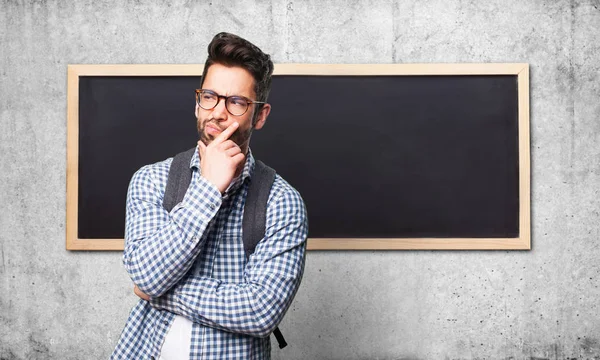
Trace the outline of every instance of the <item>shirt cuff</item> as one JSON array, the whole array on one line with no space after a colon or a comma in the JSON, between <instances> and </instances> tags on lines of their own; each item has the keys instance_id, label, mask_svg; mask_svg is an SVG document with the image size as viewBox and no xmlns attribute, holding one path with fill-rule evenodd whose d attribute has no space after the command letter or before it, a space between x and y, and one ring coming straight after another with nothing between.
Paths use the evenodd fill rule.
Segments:
<instances>
[{"instance_id":1,"label":"shirt cuff","mask_svg":"<svg viewBox=\"0 0 600 360\"><path fill-rule=\"evenodd\" d=\"M208 224L215 216L218 212L222 204L222 196L217 187L201 176L197 176L197 180L193 179L182 201L173 208L170 214L173 220L184 233L187 238L191 238L197 241L201 238Z\"/></svg>"}]
</instances>

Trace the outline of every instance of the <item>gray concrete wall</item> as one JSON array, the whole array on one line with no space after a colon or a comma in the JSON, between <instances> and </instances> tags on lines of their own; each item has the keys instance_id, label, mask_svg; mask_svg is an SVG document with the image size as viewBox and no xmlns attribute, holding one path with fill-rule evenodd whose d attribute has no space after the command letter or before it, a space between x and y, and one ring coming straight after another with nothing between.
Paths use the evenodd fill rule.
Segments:
<instances>
[{"instance_id":1,"label":"gray concrete wall","mask_svg":"<svg viewBox=\"0 0 600 360\"><path fill-rule=\"evenodd\" d=\"M101 359L109 356L136 298L117 252L69 252L65 250L66 118L67 63L202 63L208 41L218 31L231 31L249 39L273 55L276 63L526 62L531 63L532 251L471 251L309 252L304 283L281 328L291 345L286 350L273 349L274 359L459 359L600 358L600 193L600 14L599 0L563 1L539 0L333 1L145 1L2 1L0 10L0 359Z\"/></svg>"}]
</instances>

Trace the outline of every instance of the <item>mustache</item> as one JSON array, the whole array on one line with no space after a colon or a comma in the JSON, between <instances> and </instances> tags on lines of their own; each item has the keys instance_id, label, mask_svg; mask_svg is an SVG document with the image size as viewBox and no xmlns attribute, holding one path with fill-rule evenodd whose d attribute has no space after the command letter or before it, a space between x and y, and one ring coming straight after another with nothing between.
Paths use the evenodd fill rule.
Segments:
<instances>
[{"instance_id":1,"label":"mustache","mask_svg":"<svg viewBox=\"0 0 600 360\"><path fill-rule=\"evenodd\" d=\"M221 131L223 131L227 128L222 128L217 122L211 119L209 119L204 122L204 127L205 127L209 124L213 127L214 127L220 130Z\"/></svg>"}]
</instances>

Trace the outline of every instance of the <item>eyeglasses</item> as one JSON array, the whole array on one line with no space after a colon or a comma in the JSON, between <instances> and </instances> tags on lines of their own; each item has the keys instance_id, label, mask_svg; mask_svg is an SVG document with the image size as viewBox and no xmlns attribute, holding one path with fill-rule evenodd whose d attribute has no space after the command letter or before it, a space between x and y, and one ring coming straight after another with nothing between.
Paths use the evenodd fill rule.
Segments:
<instances>
[{"instance_id":1,"label":"eyeglasses","mask_svg":"<svg viewBox=\"0 0 600 360\"><path fill-rule=\"evenodd\" d=\"M203 89L195 89L197 105L206 110L214 109L218 104L221 98L225 99L225 106L227 110L231 115L238 116L245 114L251 104L265 104L265 102L254 101L242 96L228 96L220 95L211 90Z\"/></svg>"}]
</instances>

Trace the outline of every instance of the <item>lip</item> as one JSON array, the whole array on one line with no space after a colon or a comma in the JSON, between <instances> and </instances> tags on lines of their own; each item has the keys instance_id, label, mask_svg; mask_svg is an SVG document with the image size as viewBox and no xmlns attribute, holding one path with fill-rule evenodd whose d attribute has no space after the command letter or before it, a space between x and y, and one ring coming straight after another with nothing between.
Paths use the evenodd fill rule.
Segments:
<instances>
[{"instance_id":1,"label":"lip","mask_svg":"<svg viewBox=\"0 0 600 360\"><path fill-rule=\"evenodd\" d=\"M209 134L216 135L217 135L222 132L222 130L215 126L211 124L207 124L206 126L206 130Z\"/></svg>"}]
</instances>

